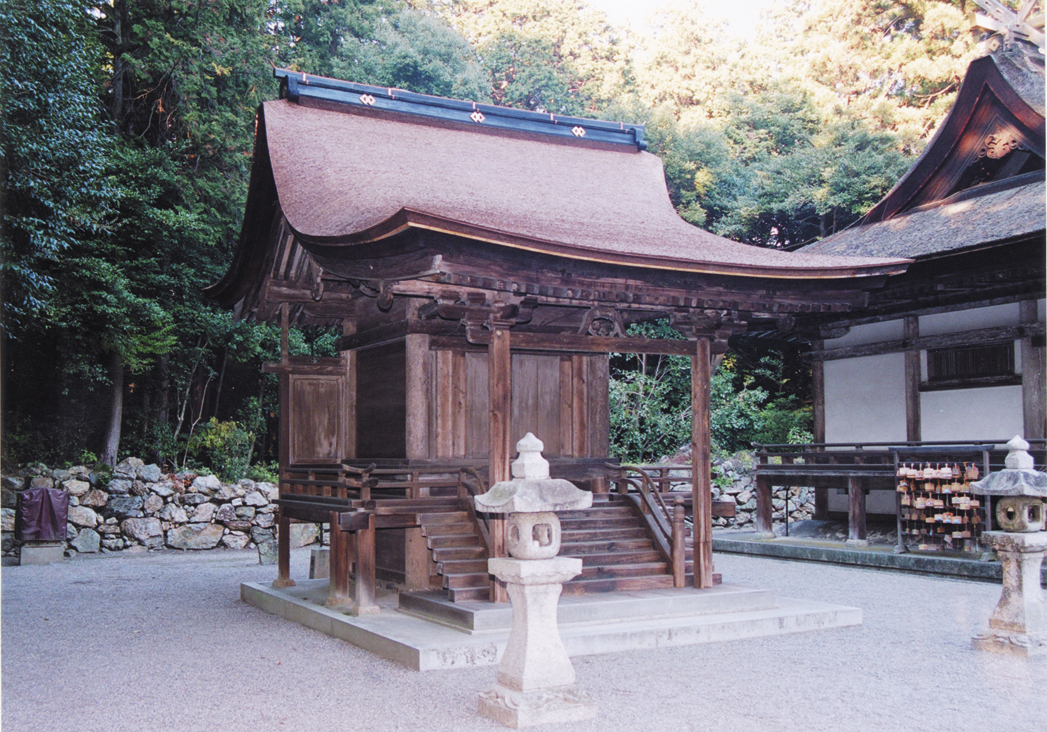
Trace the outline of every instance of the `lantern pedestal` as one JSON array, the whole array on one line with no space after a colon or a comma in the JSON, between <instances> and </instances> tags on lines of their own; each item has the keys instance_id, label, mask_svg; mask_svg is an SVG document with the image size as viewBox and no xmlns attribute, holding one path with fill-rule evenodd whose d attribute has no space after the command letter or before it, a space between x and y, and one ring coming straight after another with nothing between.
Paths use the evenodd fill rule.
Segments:
<instances>
[{"instance_id":1,"label":"lantern pedestal","mask_svg":"<svg viewBox=\"0 0 1047 732\"><path fill-rule=\"evenodd\" d=\"M506 583L513 609L513 622L507 645L500 664L495 687L479 696L479 714L513 728L550 723L560 723L595 718L596 705L587 693L575 686L575 672L561 640L557 624L557 606L563 583L582 572L582 559L554 556L546 559L491 558L488 563L490 573Z\"/></svg>"},{"instance_id":2,"label":"lantern pedestal","mask_svg":"<svg viewBox=\"0 0 1047 732\"><path fill-rule=\"evenodd\" d=\"M1026 656L1047 655L1047 605L1040 583L1040 569L1047 546L1047 532L1023 533L994 531L982 533L982 540L996 551L1001 561L1003 578L1003 587L1000 601L990 617L988 631L973 637L973 644L976 649Z\"/></svg>"}]
</instances>

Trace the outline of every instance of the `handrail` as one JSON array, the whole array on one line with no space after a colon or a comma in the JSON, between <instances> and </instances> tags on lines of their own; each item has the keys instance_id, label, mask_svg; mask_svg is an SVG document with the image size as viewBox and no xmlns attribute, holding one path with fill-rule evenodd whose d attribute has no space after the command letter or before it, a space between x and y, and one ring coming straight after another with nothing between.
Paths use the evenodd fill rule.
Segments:
<instances>
[{"instance_id":1,"label":"handrail","mask_svg":"<svg viewBox=\"0 0 1047 732\"><path fill-rule=\"evenodd\" d=\"M486 556L491 556L491 549L490 526L487 518L475 510L475 497L487 491L486 481L477 469L470 467L462 467L459 474L459 497L465 505L470 518L480 533L485 549ZM466 479L468 477L472 478L476 486L475 490L471 487Z\"/></svg>"},{"instance_id":2,"label":"handrail","mask_svg":"<svg viewBox=\"0 0 1047 732\"><path fill-rule=\"evenodd\" d=\"M644 466L634 465L625 465L615 466L607 465L619 471L619 476L615 481L619 494L630 495L629 486L634 486L637 503L649 526L654 530L656 543L660 551L673 569L675 586L683 587L683 564L678 559L684 551L685 534L679 527L674 531L675 506L666 502L665 496L672 491L662 491L657 488L660 482L653 479Z\"/></svg>"}]
</instances>

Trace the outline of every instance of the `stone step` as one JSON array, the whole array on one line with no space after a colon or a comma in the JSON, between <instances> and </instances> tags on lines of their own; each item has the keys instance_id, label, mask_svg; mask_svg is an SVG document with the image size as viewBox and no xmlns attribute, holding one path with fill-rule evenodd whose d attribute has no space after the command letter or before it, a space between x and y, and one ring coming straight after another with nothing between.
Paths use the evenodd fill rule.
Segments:
<instances>
[{"instance_id":1,"label":"stone step","mask_svg":"<svg viewBox=\"0 0 1047 732\"><path fill-rule=\"evenodd\" d=\"M567 595L587 594L596 592L635 591L673 588L673 579L671 575L664 574L655 576L621 577L589 580L584 578L569 581L563 585L562 594Z\"/></svg>"}]
</instances>

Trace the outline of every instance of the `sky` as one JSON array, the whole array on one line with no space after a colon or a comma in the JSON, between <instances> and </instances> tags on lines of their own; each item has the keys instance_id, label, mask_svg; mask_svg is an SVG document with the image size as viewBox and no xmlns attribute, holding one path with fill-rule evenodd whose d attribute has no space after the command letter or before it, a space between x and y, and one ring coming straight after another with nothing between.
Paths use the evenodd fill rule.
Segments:
<instances>
[{"instance_id":1,"label":"sky","mask_svg":"<svg viewBox=\"0 0 1047 732\"><path fill-rule=\"evenodd\" d=\"M685 0L704 6L708 15L715 17L723 17L728 20L730 31L738 35L752 38L760 10L772 4L774 0L732 0L715 2L711 0ZM642 29L644 18L665 2L663 0L585 0L589 5L603 10L607 13L609 21L615 25L623 24L627 21L637 30Z\"/></svg>"}]
</instances>

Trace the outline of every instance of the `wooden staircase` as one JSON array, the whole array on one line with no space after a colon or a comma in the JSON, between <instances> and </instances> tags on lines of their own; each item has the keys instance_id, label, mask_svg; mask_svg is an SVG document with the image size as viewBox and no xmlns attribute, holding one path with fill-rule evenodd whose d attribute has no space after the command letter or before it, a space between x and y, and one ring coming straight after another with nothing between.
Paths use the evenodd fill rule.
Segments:
<instances>
[{"instance_id":1,"label":"wooden staircase","mask_svg":"<svg viewBox=\"0 0 1047 732\"><path fill-rule=\"evenodd\" d=\"M562 544L560 555L580 558L583 562L583 573L564 584L563 594L673 588L673 580L669 563L656 548L635 508L615 494L594 495L592 508L560 513L562 533Z\"/></svg>"},{"instance_id":2,"label":"wooden staircase","mask_svg":"<svg viewBox=\"0 0 1047 732\"><path fill-rule=\"evenodd\" d=\"M594 495L593 507L584 510L561 512L562 544L560 555L580 558L583 562L582 574L566 583L563 594L672 588L673 581L669 564L656 547L635 507L615 494ZM431 554L431 583L447 590L452 602L489 600L490 580L487 570L487 552L483 541L470 515L457 500L449 497L445 499L428 499L424 513L419 514L422 531ZM693 574L692 551L688 548L687 574Z\"/></svg>"}]
</instances>

